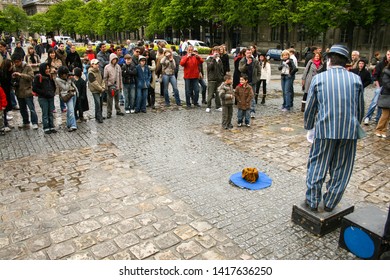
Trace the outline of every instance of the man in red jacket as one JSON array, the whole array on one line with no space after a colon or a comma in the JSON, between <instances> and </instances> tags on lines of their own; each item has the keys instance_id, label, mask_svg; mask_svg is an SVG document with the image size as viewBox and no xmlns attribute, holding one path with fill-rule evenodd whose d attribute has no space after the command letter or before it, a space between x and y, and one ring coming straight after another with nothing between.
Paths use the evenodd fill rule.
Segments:
<instances>
[{"instance_id":1,"label":"man in red jacket","mask_svg":"<svg viewBox=\"0 0 390 280\"><path fill-rule=\"evenodd\" d=\"M195 107L200 107L198 102L199 96L199 86L198 82L199 74L199 69L198 65L204 62L204 61L199 55L194 53L194 47L190 45L187 48L187 54L183 56L181 60L180 65L184 67L185 92L186 98L186 102L187 108L191 108L191 97L193 103Z\"/></svg>"}]
</instances>

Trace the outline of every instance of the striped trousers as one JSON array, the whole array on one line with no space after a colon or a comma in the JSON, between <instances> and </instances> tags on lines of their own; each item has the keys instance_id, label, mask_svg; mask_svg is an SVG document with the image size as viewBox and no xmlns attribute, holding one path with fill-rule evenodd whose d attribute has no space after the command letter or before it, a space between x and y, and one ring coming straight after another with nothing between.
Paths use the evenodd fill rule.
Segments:
<instances>
[{"instance_id":1,"label":"striped trousers","mask_svg":"<svg viewBox=\"0 0 390 280\"><path fill-rule=\"evenodd\" d=\"M306 183L307 187L306 195L306 199L310 206L314 208L318 206L321 201L321 195L322 187L328 171L329 171L330 178L326 185L326 191L323 195L324 202L324 206L333 209L340 201L351 176L353 168L356 153L357 141L356 139L314 139L309 155L307 175Z\"/></svg>"}]
</instances>

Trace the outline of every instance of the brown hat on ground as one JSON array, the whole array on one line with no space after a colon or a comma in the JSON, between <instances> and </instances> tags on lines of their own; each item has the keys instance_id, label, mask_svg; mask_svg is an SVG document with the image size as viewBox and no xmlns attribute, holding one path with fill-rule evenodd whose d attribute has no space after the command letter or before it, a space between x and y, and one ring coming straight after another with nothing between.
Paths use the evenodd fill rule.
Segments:
<instances>
[{"instance_id":1,"label":"brown hat on ground","mask_svg":"<svg viewBox=\"0 0 390 280\"><path fill-rule=\"evenodd\" d=\"M242 172L242 178L248 182L252 183L256 182L259 177L258 169L254 168L246 167L248 168L244 168Z\"/></svg>"}]
</instances>

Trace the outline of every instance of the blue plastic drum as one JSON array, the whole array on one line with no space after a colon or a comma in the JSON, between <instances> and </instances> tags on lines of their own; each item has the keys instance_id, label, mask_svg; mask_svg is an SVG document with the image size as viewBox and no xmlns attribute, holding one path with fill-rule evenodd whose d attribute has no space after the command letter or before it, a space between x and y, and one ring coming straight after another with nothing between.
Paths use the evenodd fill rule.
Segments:
<instances>
[{"instance_id":1,"label":"blue plastic drum","mask_svg":"<svg viewBox=\"0 0 390 280\"><path fill-rule=\"evenodd\" d=\"M375 250L375 246L373 241L367 233L361 229L357 227L350 226L344 230L344 241L347 247L352 253L358 257L363 259L367 259L371 258L374 254Z\"/></svg>"}]
</instances>

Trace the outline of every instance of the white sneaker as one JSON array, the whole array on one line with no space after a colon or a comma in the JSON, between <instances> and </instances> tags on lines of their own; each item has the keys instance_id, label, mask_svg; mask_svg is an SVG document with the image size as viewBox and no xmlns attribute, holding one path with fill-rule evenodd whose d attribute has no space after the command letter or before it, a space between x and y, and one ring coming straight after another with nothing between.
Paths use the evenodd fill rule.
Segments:
<instances>
[{"instance_id":1,"label":"white sneaker","mask_svg":"<svg viewBox=\"0 0 390 280\"><path fill-rule=\"evenodd\" d=\"M238 125L236 126L241 127L242 125L242 123L238 123Z\"/></svg>"},{"instance_id":2,"label":"white sneaker","mask_svg":"<svg viewBox=\"0 0 390 280\"><path fill-rule=\"evenodd\" d=\"M255 118L255 113L253 112L250 113L251 118Z\"/></svg>"},{"instance_id":3,"label":"white sneaker","mask_svg":"<svg viewBox=\"0 0 390 280\"><path fill-rule=\"evenodd\" d=\"M9 127L4 127L3 130L5 132L10 132L11 130L11 128Z\"/></svg>"},{"instance_id":4,"label":"white sneaker","mask_svg":"<svg viewBox=\"0 0 390 280\"><path fill-rule=\"evenodd\" d=\"M369 124L369 118L365 118L364 120L364 124L367 125Z\"/></svg>"},{"instance_id":5,"label":"white sneaker","mask_svg":"<svg viewBox=\"0 0 390 280\"><path fill-rule=\"evenodd\" d=\"M130 110L131 115L132 114L135 113L135 110Z\"/></svg>"},{"instance_id":6,"label":"white sneaker","mask_svg":"<svg viewBox=\"0 0 390 280\"><path fill-rule=\"evenodd\" d=\"M7 115L6 117L8 121L13 119L13 116Z\"/></svg>"},{"instance_id":7,"label":"white sneaker","mask_svg":"<svg viewBox=\"0 0 390 280\"><path fill-rule=\"evenodd\" d=\"M381 137L383 138L387 138L387 135L386 134L382 134Z\"/></svg>"},{"instance_id":8,"label":"white sneaker","mask_svg":"<svg viewBox=\"0 0 390 280\"><path fill-rule=\"evenodd\" d=\"M250 127L250 124L246 124L247 127Z\"/></svg>"},{"instance_id":9,"label":"white sneaker","mask_svg":"<svg viewBox=\"0 0 390 280\"><path fill-rule=\"evenodd\" d=\"M37 124L33 124L32 127L32 129L37 130L38 129L38 125Z\"/></svg>"},{"instance_id":10,"label":"white sneaker","mask_svg":"<svg viewBox=\"0 0 390 280\"><path fill-rule=\"evenodd\" d=\"M210 108L206 108L206 112L208 113L212 110Z\"/></svg>"},{"instance_id":11,"label":"white sneaker","mask_svg":"<svg viewBox=\"0 0 390 280\"><path fill-rule=\"evenodd\" d=\"M215 110L217 111L222 112L222 107L221 107L217 109Z\"/></svg>"},{"instance_id":12,"label":"white sneaker","mask_svg":"<svg viewBox=\"0 0 390 280\"><path fill-rule=\"evenodd\" d=\"M376 136L380 137L383 136L379 133L375 133Z\"/></svg>"},{"instance_id":13,"label":"white sneaker","mask_svg":"<svg viewBox=\"0 0 390 280\"><path fill-rule=\"evenodd\" d=\"M125 113L128 114L131 112L128 110L126 110Z\"/></svg>"}]
</instances>

